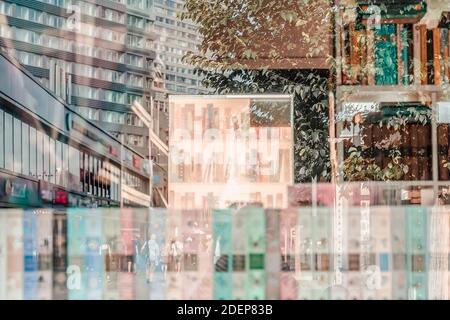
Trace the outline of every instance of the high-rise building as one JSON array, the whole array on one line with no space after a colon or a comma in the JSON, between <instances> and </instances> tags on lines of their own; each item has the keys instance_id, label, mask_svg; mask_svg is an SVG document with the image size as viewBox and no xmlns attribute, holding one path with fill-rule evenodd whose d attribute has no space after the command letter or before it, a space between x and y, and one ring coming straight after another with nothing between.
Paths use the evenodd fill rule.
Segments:
<instances>
[{"instance_id":1,"label":"high-rise building","mask_svg":"<svg viewBox=\"0 0 450 320\"><path fill-rule=\"evenodd\" d=\"M200 79L194 72L194 68L183 61L183 58L188 51L195 51L200 41L200 36L197 31L195 24L180 20L176 15L183 11L185 0L154 0L154 9L155 15L154 30L159 36L159 40L154 42L154 48L160 55L165 67L165 71L166 89L172 93L196 94L205 92L205 89L201 86Z\"/></svg>"},{"instance_id":2,"label":"high-rise building","mask_svg":"<svg viewBox=\"0 0 450 320\"><path fill-rule=\"evenodd\" d=\"M131 110L131 104L137 100L155 119L153 130L158 134L167 134L160 126L164 126L164 111L166 107L163 76L155 64L155 52L153 48L156 35L153 29L153 19L152 0L46 0L32 1L12 0L0 2L0 46L5 47L11 55L16 57L32 74L85 117L109 132L121 141L145 156L149 156L149 130L145 127L143 121ZM161 161L156 158L158 151L152 152L154 162Z\"/></svg>"},{"instance_id":3,"label":"high-rise building","mask_svg":"<svg viewBox=\"0 0 450 320\"><path fill-rule=\"evenodd\" d=\"M147 131L137 116L133 114L129 106L132 101L137 100L149 108L152 83L151 70L155 54L152 48L155 35L152 31L151 4L149 0L85 1L57 0L26 1L0 1L0 11L1 45L7 47L30 72L53 90L52 65L56 65L66 72L68 82L65 98L69 104L75 106L82 115L95 122L141 153L148 154ZM56 77L56 82L65 81Z\"/></svg>"}]
</instances>

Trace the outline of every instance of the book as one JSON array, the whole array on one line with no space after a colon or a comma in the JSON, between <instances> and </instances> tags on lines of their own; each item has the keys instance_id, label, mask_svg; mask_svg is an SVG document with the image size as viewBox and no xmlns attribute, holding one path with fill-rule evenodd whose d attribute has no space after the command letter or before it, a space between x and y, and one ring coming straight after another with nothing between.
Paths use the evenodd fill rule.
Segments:
<instances>
[{"instance_id":1,"label":"book","mask_svg":"<svg viewBox=\"0 0 450 320\"><path fill-rule=\"evenodd\" d=\"M440 29L437 27L432 30L433 44L433 54L434 80L434 84L436 85L440 85L441 83L441 38L440 40L441 34Z\"/></svg>"},{"instance_id":2,"label":"book","mask_svg":"<svg viewBox=\"0 0 450 320\"><path fill-rule=\"evenodd\" d=\"M428 84L427 75L427 61L428 63L427 56L427 32L426 25L420 25L419 28L420 50L420 82L423 86L424 85Z\"/></svg>"},{"instance_id":3,"label":"book","mask_svg":"<svg viewBox=\"0 0 450 320\"><path fill-rule=\"evenodd\" d=\"M375 29L375 81L376 85L396 85L398 82L397 51L396 38L397 29L395 24L382 24L379 29Z\"/></svg>"}]
</instances>

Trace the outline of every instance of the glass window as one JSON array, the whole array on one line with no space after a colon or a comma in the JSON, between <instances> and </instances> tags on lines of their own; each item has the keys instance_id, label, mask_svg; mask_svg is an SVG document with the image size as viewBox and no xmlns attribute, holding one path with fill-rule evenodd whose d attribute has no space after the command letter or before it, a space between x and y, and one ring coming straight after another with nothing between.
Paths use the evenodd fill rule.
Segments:
<instances>
[{"instance_id":1,"label":"glass window","mask_svg":"<svg viewBox=\"0 0 450 320\"><path fill-rule=\"evenodd\" d=\"M36 137L36 147L37 157L36 164L37 168L36 172L38 180L43 178L43 136L42 132L38 131L37 130Z\"/></svg>"},{"instance_id":2,"label":"glass window","mask_svg":"<svg viewBox=\"0 0 450 320\"><path fill-rule=\"evenodd\" d=\"M68 179L69 161L69 147L67 144L63 144L63 162L62 164L63 186L67 187L68 185Z\"/></svg>"},{"instance_id":3,"label":"glass window","mask_svg":"<svg viewBox=\"0 0 450 320\"><path fill-rule=\"evenodd\" d=\"M4 114L5 140L5 169L12 171L13 171L13 138L12 140L13 134L13 117L9 114L5 112Z\"/></svg>"},{"instance_id":4,"label":"glass window","mask_svg":"<svg viewBox=\"0 0 450 320\"><path fill-rule=\"evenodd\" d=\"M4 111L0 110L0 168L3 168L4 166L4 153L5 155L4 148L4 133L3 116L3 112Z\"/></svg>"},{"instance_id":5,"label":"glass window","mask_svg":"<svg viewBox=\"0 0 450 320\"><path fill-rule=\"evenodd\" d=\"M37 169L36 160L37 160L36 155L37 150L36 149L36 129L32 127L29 128L30 136L29 140L30 150L30 164L29 171L30 169L30 174L32 177L36 177L37 173Z\"/></svg>"},{"instance_id":6,"label":"glass window","mask_svg":"<svg viewBox=\"0 0 450 320\"><path fill-rule=\"evenodd\" d=\"M46 181L49 181L50 175L50 161L49 152L50 150L49 145L49 141L50 137L45 134L43 134L43 171L44 177L42 178Z\"/></svg>"},{"instance_id":7,"label":"glass window","mask_svg":"<svg viewBox=\"0 0 450 320\"><path fill-rule=\"evenodd\" d=\"M49 144L49 168L50 182L54 184L56 183L56 179L55 160L55 140L51 138L50 137Z\"/></svg>"},{"instance_id":8,"label":"glass window","mask_svg":"<svg viewBox=\"0 0 450 320\"><path fill-rule=\"evenodd\" d=\"M55 174L56 184L62 186L63 184L62 166L63 158L62 144L60 141L56 141L55 146Z\"/></svg>"},{"instance_id":9,"label":"glass window","mask_svg":"<svg viewBox=\"0 0 450 320\"><path fill-rule=\"evenodd\" d=\"M26 175L30 175L30 169L29 165L30 157L29 158L30 144L29 127L26 123L22 123L22 141L21 145L22 149L22 174Z\"/></svg>"},{"instance_id":10,"label":"glass window","mask_svg":"<svg viewBox=\"0 0 450 320\"><path fill-rule=\"evenodd\" d=\"M80 190L80 166L79 159L80 161L79 150L71 146L69 146L69 182L70 186L76 190Z\"/></svg>"}]
</instances>

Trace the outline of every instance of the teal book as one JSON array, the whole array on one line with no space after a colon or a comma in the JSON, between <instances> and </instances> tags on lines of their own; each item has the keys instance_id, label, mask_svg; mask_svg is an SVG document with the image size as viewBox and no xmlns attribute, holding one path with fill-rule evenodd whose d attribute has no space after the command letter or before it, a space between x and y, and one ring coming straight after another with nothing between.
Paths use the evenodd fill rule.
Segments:
<instances>
[{"instance_id":1,"label":"teal book","mask_svg":"<svg viewBox=\"0 0 450 320\"><path fill-rule=\"evenodd\" d=\"M233 297L231 262L232 252L232 209L225 209L221 210L213 210L213 262L214 266L213 287L213 300L231 300Z\"/></svg>"},{"instance_id":2,"label":"teal book","mask_svg":"<svg viewBox=\"0 0 450 320\"><path fill-rule=\"evenodd\" d=\"M407 276L408 298L411 300L427 300L427 279L427 209L419 206L410 206L406 208L406 265L408 274Z\"/></svg>"},{"instance_id":3,"label":"teal book","mask_svg":"<svg viewBox=\"0 0 450 320\"><path fill-rule=\"evenodd\" d=\"M266 288L265 298L268 300L280 300L280 269L281 265L280 244L280 217L281 213L280 210L268 209L265 212L265 230L266 252L265 258Z\"/></svg>"},{"instance_id":4,"label":"teal book","mask_svg":"<svg viewBox=\"0 0 450 320\"><path fill-rule=\"evenodd\" d=\"M379 29L375 29L375 46L374 50L375 58L375 85L396 85L398 82L397 53L396 37L397 30L395 24L382 24Z\"/></svg>"},{"instance_id":5,"label":"teal book","mask_svg":"<svg viewBox=\"0 0 450 320\"><path fill-rule=\"evenodd\" d=\"M86 299L86 295L87 291L86 286L87 278L86 267L84 259L86 253L86 243L87 239L86 232L86 221L85 216L86 214L85 209L72 208L67 210L67 280L68 300L81 300Z\"/></svg>"},{"instance_id":6,"label":"teal book","mask_svg":"<svg viewBox=\"0 0 450 320\"><path fill-rule=\"evenodd\" d=\"M101 209L102 227L102 238L100 252L105 264L104 268L103 285L103 300L116 300L120 299L118 284L119 263L120 264L118 251L116 247L117 241L120 237L120 209L116 208L106 208Z\"/></svg>"},{"instance_id":7,"label":"teal book","mask_svg":"<svg viewBox=\"0 0 450 320\"><path fill-rule=\"evenodd\" d=\"M37 299L38 287L38 258L37 254L38 250L38 244L37 240L38 234L38 225L37 214L35 210L25 210L23 216L23 245L24 257L23 292L23 298L26 300L33 300Z\"/></svg>"},{"instance_id":8,"label":"teal book","mask_svg":"<svg viewBox=\"0 0 450 320\"><path fill-rule=\"evenodd\" d=\"M85 248L84 263L85 267L84 271L85 275L86 293L86 299L93 300L98 300L102 299L104 270L103 258L101 254L101 242L102 224L101 209L94 208L96 209L90 209L88 213L84 213L85 227L85 242L84 244Z\"/></svg>"},{"instance_id":9,"label":"teal book","mask_svg":"<svg viewBox=\"0 0 450 320\"><path fill-rule=\"evenodd\" d=\"M247 235L246 221L247 217L247 210L245 209L237 210L233 213L232 238L232 248L233 254L232 258L233 298L235 300L243 300L247 299L246 291L247 271L246 267L249 262L247 257L248 253L248 247L246 239Z\"/></svg>"},{"instance_id":10,"label":"teal book","mask_svg":"<svg viewBox=\"0 0 450 320\"><path fill-rule=\"evenodd\" d=\"M247 272L247 284L246 293L247 299L254 300L261 300L265 299L265 285L266 281L265 276L265 254L266 250L265 243L265 214L263 208L249 208L251 207L245 209L245 214L246 218L245 220L247 239L248 260L249 260Z\"/></svg>"}]
</instances>

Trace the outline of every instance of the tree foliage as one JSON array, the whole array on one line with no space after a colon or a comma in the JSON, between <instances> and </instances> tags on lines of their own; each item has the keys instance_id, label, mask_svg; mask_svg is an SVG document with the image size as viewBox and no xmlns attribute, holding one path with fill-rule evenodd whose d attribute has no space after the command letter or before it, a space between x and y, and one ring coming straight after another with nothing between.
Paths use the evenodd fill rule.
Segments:
<instances>
[{"instance_id":1,"label":"tree foliage","mask_svg":"<svg viewBox=\"0 0 450 320\"><path fill-rule=\"evenodd\" d=\"M305 60L314 62L317 57L324 57L330 42L330 31L332 11L327 0L186 0L184 12L180 18L195 22L202 39L197 52L189 52L185 57L186 61L192 64L203 79L203 85L216 93L286 93L294 95L295 159L295 182L309 182L313 177L323 181L330 178L329 146L328 137L328 114L327 99L329 87L329 71L305 69Z\"/></svg>"}]
</instances>

